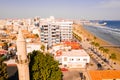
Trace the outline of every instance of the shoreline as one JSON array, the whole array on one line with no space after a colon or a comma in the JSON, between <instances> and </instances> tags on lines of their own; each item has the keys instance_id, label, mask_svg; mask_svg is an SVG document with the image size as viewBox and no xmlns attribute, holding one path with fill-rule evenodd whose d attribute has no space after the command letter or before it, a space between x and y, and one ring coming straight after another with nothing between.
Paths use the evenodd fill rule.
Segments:
<instances>
[{"instance_id":1,"label":"shoreline","mask_svg":"<svg viewBox=\"0 0 120 80\"><path fill-rule=\"evenodd\" d=\"M93 34L97 37L98 37L107 42L108 44L113 45L120 45L120 37L119 33L113 31L108 29L108 27L100 28L102 27L96 26L98 27L90 26L84 26L84 28Z\"/></svg>"},{"instance_id":2,"label":"shoreline","mask_svg":"<svg viewBox=\"0 0 120 80\"><path fill-rule=\"evenodd\" d=\"M89 41L95 40L94 39L94 37L96 37L95 42L99 43L101 45L115 45L108 42L109 41L103 40L103 39L99 37L94 35L94 34L83 27L83 25L79 24L74 24L73 27L73 31L77 31L78 33L83 35L85 37L89 39ZM118 61L116 62L120 63L120 57L119 59L120 55L120 52L119 54L120 50L119 48L107 47L105 48L109 49L109 56L111 53L115 53L117 58L115 61Z\"/></svg>"}]
</instances>

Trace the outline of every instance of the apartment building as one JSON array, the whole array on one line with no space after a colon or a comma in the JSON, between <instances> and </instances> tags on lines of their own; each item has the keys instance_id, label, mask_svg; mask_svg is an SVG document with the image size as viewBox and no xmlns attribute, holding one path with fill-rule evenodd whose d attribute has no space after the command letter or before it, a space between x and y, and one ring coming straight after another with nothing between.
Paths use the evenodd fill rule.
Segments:
<instances>
[{"instance_id":1,"label":"apartment building","mask_svg":"<svg viewBox=\"0 0 120 80\"><path fill-rule=\"evenodd\" d=\"M59 25L60 29L60 40L63 41L67 41L72 40L72 26L73 22L71 21L57 21L59 22L55 22Z\"/></svg>"},{"instance_id":2,"label":"apartment building","mask_svg":"<svg viewBox=\"0 0 120 80\"><path fill-rule=\"evenodd\" d=\"M41 39L41 42L46 43L47 43L48 47L52 47L54 44L58 44L62 41L68 41L72 39L72 26L73 22L71 21L56 20L55 21L54 17L50 17L49 19L41 19L40 23L40 27L41 31L40 30L41 36L40 35Z\"/></svg>"},{"instance_id":3,"label":"apartment building","mask_svg":"<svg viewBox=\"0 0 120 80\"><path fill-rule=\"evenodd\" d=\"M41 42L42 42L48 45L48 47L52 47L55 43L56 44L60 43L60 31L59 26L54 23L50 22L44 22L46 23L41 23L41 28L40 26L41 31L40 29L41 34L40 39L41 37Z\"/></svg>"}]
</instances>

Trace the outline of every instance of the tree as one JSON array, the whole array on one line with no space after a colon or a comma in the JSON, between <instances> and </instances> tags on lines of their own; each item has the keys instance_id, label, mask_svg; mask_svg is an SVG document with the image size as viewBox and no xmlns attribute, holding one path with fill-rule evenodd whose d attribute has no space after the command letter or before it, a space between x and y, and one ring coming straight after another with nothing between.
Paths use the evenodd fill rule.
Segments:
<instances>
[{"instance_id":1,"label":"tree","mask_svg":"<svg viewBox=\"0 0 120 80\"><path fill-rule=\"evenodd\" d=\"M82 38L79 36L80 35L73 32L73 36L79 41L82 41Z\"/></svg>"},{"instance_id":2,"label":"tree","mask_svg":"<svg viewBox=\"0 0 120 80\"><path fill-rule=\"evenodd\" d=\"M2 55L0 55L0 80L7 80L8 78L7 68L6 64L3 63Z\"/></svg>"},{"instance_id":3,"label":"tree","mask_svg":"<svg viewBox=\"0 0 120 80\"><path fill-rule=\"evenodd\" d=\"M109 49L104 49L105 54L106 52L106 56L109 60Z\"/></svg>"},{"instance_id":4,"label":"tree","mask_svg":"<svg viewBox=\"0 0 120 80\"><path fill-rule=\"evenodd\" d=\"M95 42L96 38L97 39L95 35L93 38Z\"/></svg>"},{"instance_id":5,"label":"tree","mask_svg":"<svg viewBox=\"0 0 120 80\"><path fill-rule=\"evenodd\" d=\"M30 79L33 80L61 80L62 78L62 73L59 67L58 68L59 63L56 61L54 59L51 55L48 54L44 55L43 52L39 51L33 51L30 55L30 66L29 64L30 72Z\"/></svg>"},{"instance_id":6,"label":"tree","mask_svg":"<svg viewBox=\"0 0 120 80\"><path fill-rule=\"evenodd\" d=\"M108 57L112 60L118 59L117 58L117 57L115 53L113 53Z\"/></svg>"},{"instance_id":7,"label":"tree","mask_svg":"<svg viewBox=\"0 0 120 80\"><path fill-rule=\"evenodd\" d=\"M8 50L8 43L6 42L4 42L4 44L2 48L6 50Z\"/></svg>"},{"instance_id":8,"label":"tree","mask_svg":"<svg viewBox=\"0 0 120 80\"><path fill-rule=\"evenodd\" d=\"M110 56L111 59L115 60L116 58L116 54L114 53L113 52Z\"/></svg>"},{"instance_id":9,"label":"tree","mask_svg":"<svg viewBox=\"0 0 120 80\"><path fill-rule=\"evenodd\" d=\"M36 38L38 38L40 36L37 34L35 34Z\"/></svg>"},{"instance_id":10,"label":"tree","mask_svg":"<svg viewBox=\"0 0 120 80\"><path fill-rule=\"evenodd\" d=\"M45 50L45 46L42 44L40 48L44 53Z\"/></svg>"},{"instance_id":11,"label":"tree","mask_svg":"<svg viewBox=\"0 0 120 80\"><path fill-rule=\"evenodd\" d=\"M92 49L94 49L95 43L96 42L91 42L90 44L92 45Z\"/></svg>"},{"instance_id":12,"label":"tree","mask_svg":"<svg viewBox=\"0 0 120 80\"><path fill-rule=\"evenodd\" d=\"M101 45L99 43L95 43L95 46L98 47Z\"/></svg>"},{"instance_id":13,"label":"tree","mask_svg":"<svg viewBox=\"0 0 120 80\"><path fill-rule=\"evenodd\" d=\"M98 43L93 44L95 45L97 51L99 49L97 48L101 45Z\"/></svg>"},{"instance_id":14,"label":"tree","mask_svg":"<svg viewBox=\"0 0 120 80\"><path fill-rule=\"evenodd\" d=\"M99 50L102 51L104 50L104 47L99 47Z\"/></svg>"},{"instance_id":15,"label":"tree","mask_svg":"<svg viewBox=\"0 0 120 80\"><path fill-rule=\"evenodd\" d=\"M99 49L101 52L103 56L104 47L100 46Z\"/></svg>"}]
</instances>

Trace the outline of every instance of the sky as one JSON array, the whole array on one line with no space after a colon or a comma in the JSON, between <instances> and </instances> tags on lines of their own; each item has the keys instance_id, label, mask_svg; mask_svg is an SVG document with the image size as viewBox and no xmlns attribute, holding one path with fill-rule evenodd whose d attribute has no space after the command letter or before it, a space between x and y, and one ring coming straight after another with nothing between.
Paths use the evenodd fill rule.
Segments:
<instances>
[{"instance_id":1,"label":"sky","mask_svg":"<svg viewBox=\"0 0 120 80\"><path fill-rule=\"evenodd\" d=\"M37 16L41 17L42 18L46 18L50 16L54 16L56 18L76 19L81 19L98 20L120 20L120 0L0 0L0 18L31 18Z\"/></svg>"}]
</instances>

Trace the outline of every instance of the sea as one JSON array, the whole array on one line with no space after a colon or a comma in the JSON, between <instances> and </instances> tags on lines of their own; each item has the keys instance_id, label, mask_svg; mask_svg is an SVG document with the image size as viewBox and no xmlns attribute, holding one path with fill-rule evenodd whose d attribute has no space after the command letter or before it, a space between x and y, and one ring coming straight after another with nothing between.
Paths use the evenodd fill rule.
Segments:
<instances>
[{"instance_id":1,"label":"sea","mask_svg":"<svg viewBox=\"0 0 120 80\"><path fill-rule=\"evenodd\" d=\"M107 24L103 26L99 25L84 25L85 30L86 29L96 36L104 40L113 45L120 45L120 20L98 20L100 21L96 21L100 24L106 23ZM94 22L93 20L92 22Z\"/></svg>"}]
</instances>

